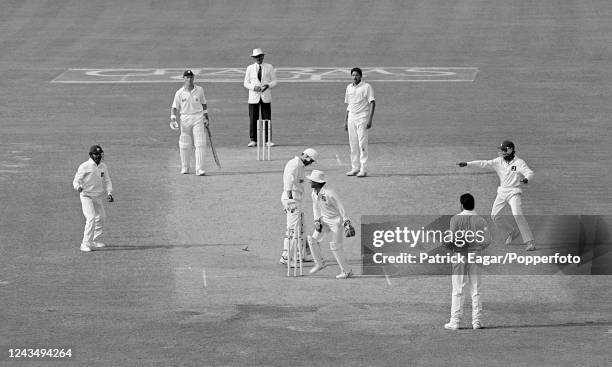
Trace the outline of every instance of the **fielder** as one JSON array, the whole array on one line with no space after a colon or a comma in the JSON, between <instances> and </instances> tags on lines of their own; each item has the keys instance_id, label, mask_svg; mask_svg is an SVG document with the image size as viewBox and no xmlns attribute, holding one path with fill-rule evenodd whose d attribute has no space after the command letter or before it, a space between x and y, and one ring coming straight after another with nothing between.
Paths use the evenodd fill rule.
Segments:
<instances>
[{"instance_id":1,"label":"fielder","mask_svg":"<svg viewBox=\"0 0 612 367\"><path fill-rule=\"evenodd\" d=\"M515 155L516 151L514 143L508 140L504 140L498 148L499 157L492 160L480 160L458 163L459 167L472 166L476 166L482 168L489 168L495 170L499 177L500 181L500 185L497 190L497 195L492 208L491 217L498 228L506 231L507 235L506 244L510 244L519 234L514 226L509 231L505 229L501 222L503 218L497 214L507 205L509 205L521 235L527 251L532 251L536 249L536 246L533 235L526 220L523 215L522 208L522 191L521 184L526 184L533 179L534 174L524 161Z\"/></svg>"},{"instance_id":2,"label":"fielder","mask_svg":"<svg viewBox=\"0 0 612 367\"><path fill-rule=\"evenodd\" d=\"M331 235L330 248L342 272L335 278L340 279L350 278L353 274L346 259L343 249L343 234L349 237L355 236L355 231L346 215L345 210L338 196L332 188L324 187L326 182L323 171L313 170L310 175L305 177L311 181L314 219L314 231L313 235L308 237L308 243L310 248L316 265L310 270L310 274L314 274L327 266L322 257L320 243L321 239L327 234Z\"/></svg>"},{"instance_id":3,"label":"fielder","mask_svg":"<svg viewBox=\"0 0 612 367\"><path fill-rule=\"evenodd\" d=\"M106 216L102 201L105 192L107 193L106 197L108 202L113 202L112 189L112 182L106 164L102 162L104 155L102 148L98 145L93 145L89 151L90 159L80 165L75 175L73 182L73 186L80 194L80 198L82 206L82 211L86 220L83 238L79 249L84 252L90 252L94 248L101 248L105 246L102 242L97 241L103 232L103 228Z\"/></svg>"},{"instance_id":4,"label":"fielder","mask_svg":"<svg viewBox=\"0 0 612 367\"><path fill-rule=\"evenodd\" d=\"M179 148L181 163L181 174L188 174L190 165L191 155L192 148L195 146L195 155L196 175L201 176L205 176L204 164L206 152L206 136L205 127L209 127L209 120L207 108L207 104L204 91L202 87L194 84L194 73L190 70L186 70L183 74L184 86L178 90L175 94L171 109L170 124L171 129L175 130L179 129L179 120L180 122Z\"/></svg>"},{"instance_id":5,"label":"fielder","mask_svg":"<svg viewBox=\"0 0 612 367\"><path fill-rule=\"evenodd\" d=\"M347 86L345 94L345 102L347 105L344 127L348 134L349 138L351 161L351 170L345 174L349 176L367 177L368 143L368 131L371 127L375 109L375 102L373 90L369 83L362 82L362 69L355 67L350 72L354 82Z\"/></svg>"},{"instance_id":6,"label":"fielder","mask_svg":"<svg viewBox=\"0 0 612 367\"><path fill-rule=\"evenodd\" d=\"M313 164L318 158L318 154L316 150L308 147L299 157L297 156L287 162L284 169L283 178L283 191L281 197L281 202L286 215L286 231L283 246L283 251L280 259L280 263L286 265L288 260L289 243L291 238L296 235L293 232L296 224L300 222L300 238L303 238L303 210L302 206L303 192L303 184L305 176L304 170L306 166ZM312 256L305 254L302 261L312 261Z\"/></svg>"},{"instance_id":7,"label":"fielder","mask_svg":"<svg viewBox=\"0 0 612 367\"><path fill-rule=\"evenodd\" d=\"M478 241L476 236L470 241L456 241L451 244L453 251L463 257L466 262L456 262L452 264L452 297L450 321L444 327L450 330L456 330L460 328L461 319L463 315L463 307L466 293L470 291L472 302L472 326L474 330L482 328L482 304L480 296L480 289L482 269L480 264L467 262L468 253L473 253L477 256L489 243L489 234L486 221L474 211L475 203L474 198L470 193L461 195L460 200L462 211L450 219L450 230L453 234L460 233L481 233L483 240Z\"/></svg>"}]
</instances>

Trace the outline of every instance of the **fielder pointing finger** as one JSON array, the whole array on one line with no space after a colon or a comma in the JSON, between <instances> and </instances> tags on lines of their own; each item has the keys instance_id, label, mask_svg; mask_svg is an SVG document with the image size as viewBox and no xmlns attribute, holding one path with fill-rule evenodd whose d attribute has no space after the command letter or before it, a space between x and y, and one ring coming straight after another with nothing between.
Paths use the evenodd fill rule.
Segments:
<instances>
[{"instance_id":1,"label":"fielder pointing finger","mask_svg":"<svg viewBox=\"0 0 612 367\"><path fill-rule=\"evenodd\" d=\"M522 208L522 190L521 186L526 184L533 179L534 175L533 171L528 167L525 161L516 156L516 149L513 141L504 140L498 148L499 157L492 160L480 160L458 163L459 167L472 166L476 166L482 168L489 168L495 170L499 177L500 181L500 185L497 190L497 195L492 208L491 217L498 228L503 228L499 212L507 205L509 205L516 222L521 235L526 246L526 251L532 251L536 249L536 246L533 235L526 220L523 215ZM506 244L511 243L513 239L517 237L518 233L513 225L512 230L506 231L507 235Z\"/></svg>"}]
</instances>

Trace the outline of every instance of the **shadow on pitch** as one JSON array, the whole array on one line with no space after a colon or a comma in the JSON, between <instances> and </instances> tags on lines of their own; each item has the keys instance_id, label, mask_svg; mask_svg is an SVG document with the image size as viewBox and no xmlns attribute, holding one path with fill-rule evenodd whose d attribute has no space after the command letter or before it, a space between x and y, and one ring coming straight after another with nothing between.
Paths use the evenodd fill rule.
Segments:
<instances>
[{"instance_id":1,"label":"shadow on pitch","mask_svg":"<svg viewBox=\"0 0 612 367\"><path fill-rule=\"evenodd\" d=\"M218 247L239 247L246 248L248 244L214 244L186 244L178 245L180 244L172 245L174 244L162 245L140 245L112 246L108 246L100 249L96 249L96 252L100 251L122 251L145 250L164 249L187 248L195 248Z\"/></svg>"},{"instance_id":2,"label":"shadow on pitch","mask_svg":"<svg viewBox=\"0 0 612 367\"><path fill-rule=\"evenodd\" d=\"M575 327L598 326L611 325L612 321L606 321L596 322L574 322L554 324L540 324L518 325L511 325L485 326L486 329L505 329L540 328L545 328L568 327Z\"/></svg>"}]
</instances>

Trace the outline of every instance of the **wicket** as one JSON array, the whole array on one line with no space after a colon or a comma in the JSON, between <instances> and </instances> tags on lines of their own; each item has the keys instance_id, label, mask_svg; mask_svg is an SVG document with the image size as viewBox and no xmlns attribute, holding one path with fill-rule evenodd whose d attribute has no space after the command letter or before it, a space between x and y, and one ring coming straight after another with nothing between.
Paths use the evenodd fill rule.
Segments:
<instances>
[{"instance_id":1,"label":"wicket","mask_svg":"<svg viewBox=\"0 0 612 367\"><path fill-rule=\"evenodd\" d=\"M271 160L271 132L272 134L271 125L271 120L263 120L259 119L257 122L257 160ZM266 156L266 146L267 148L267 159ZM261 155L260 152L260 145L261 147ZM267 134L267 139L265 138Z\"/></svg>"},{"instance_id":2,"label":"wicket","mask_svg":"<svg viewBox=\"0 0 612 367\"><path fill-rule=\"evenodd\" d=\"M289 244L287 264L287 276L290 276L290 270L293 265L293 276L296 277L297 275L297 268L299 262L299 272L300 276L303 276L303 267L302 263L303 257L303 248L301 238L301 221L298 221L295 226L292 230L290 235Z\"/></svg>"}]
</instances>

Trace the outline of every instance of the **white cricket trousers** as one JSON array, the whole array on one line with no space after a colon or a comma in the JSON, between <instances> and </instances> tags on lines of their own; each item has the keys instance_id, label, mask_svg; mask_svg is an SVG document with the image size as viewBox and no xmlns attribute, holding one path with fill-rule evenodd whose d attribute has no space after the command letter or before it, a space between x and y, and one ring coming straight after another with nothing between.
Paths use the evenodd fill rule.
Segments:
<instances>
[{"instance_id":1,"label":"white cricket trousers","mask_svg":"<svg viewBox=\"0 0 612 367\"><path fill-rule=\"evenodd\" d=\"M533 235L525 218L522 211L522 191L518 188L506 188L498 187L497 191L497 195L492 208L491 216L494 223L499 227L503 229L502 217L497 214L507 205L509 205L523 240L525 243L534 239ZM513 232L511 230L507 232Z\"/></svg>"},{"instance_id":2,"label":"white cricket trousers","mask_svg":"<svg viewBox=\"0 0 612 367\"><path fill-rule=\"evenodd\" d=\"M461 253L465 263L452 263L452 291L451 316L450 321L453 323L460 323L463 313L463 307L466 293L470 292L472 301L472 323L480 322L482 315L482 304L479 291L481 279L482 269L480 265L467 263L467 253Z\"/></svg>"},{"instance_id":3,"label":"white cricket trousers","mask_svg":"<svg viewBox=\"0 0 612 367\"><path fill-rule=\"evenodd\" d=\"M207 145L206 134L203 119L203 114L181 115L179 143L181 163L182 169L188 170L190 165L192 147L195 146L195 158L196 174L200 171L204 171L204 166L206 151L206 143Z\"/></svg>"},{"instance_id":4,"label":"white cricket trousers","mask_svg":"<svg viewBox=\"0 0 612 367\"><path fill-rule=\"evenodd\" d=\"M289 240L291 236L292 232L295 229L295 225L299 223L299 227L301 242L304 243L303 228L303 218L302 195L300 192L294 191L292 192L293 200L295 200L297 207L294 211L289 211L287 204L289 200L286 191L283 191L281 198L281 203L286 214L286 229L285 238L283 244L283 250L289 250Z\"/></svg>"},{"instance_id":5,"label":"white cricket trousers","mask_svg":"<svg viewBox=\"0 0 612 367\"><path fill-rule=\"evenodd\" d=\"M91 246L95 240L103 234L103 228L106 218L105 211L102 202L102 197L92 197L81 194L80 198L82 206L82 210L86 221L85 223L84 232L82 243Z\"/></svg>"},{"instance_id":6,"label":"white cricket trousers","mask_svg":"<svg viewBox=\"0 0 612 367\"><path fill-rule=\"evenodd\" d=\"M311 246L311 252L316 263L321 264L323 260L320 248L320 241L326 236L330 236L330 249L336 260L342 272L347 273L351 271L343 249L343 224L340 218L331 220L323 217L321 219L322 228L321 232L314 230L312 237L314 241Z\"/></svg>"},{"instance_id":7,"label":"white cricket trousers","mask_svg":"<svg viewBox=\"0 0 612 367\"><path fill-rule=\"evenodd\" d=\"M351 162L352 170L358 170L364 172L367 170L368 151L368 132L367 125L368 117L360 118L353 118L349 115L347 123L350 148Z\"/></svg>"}]
</instances>

